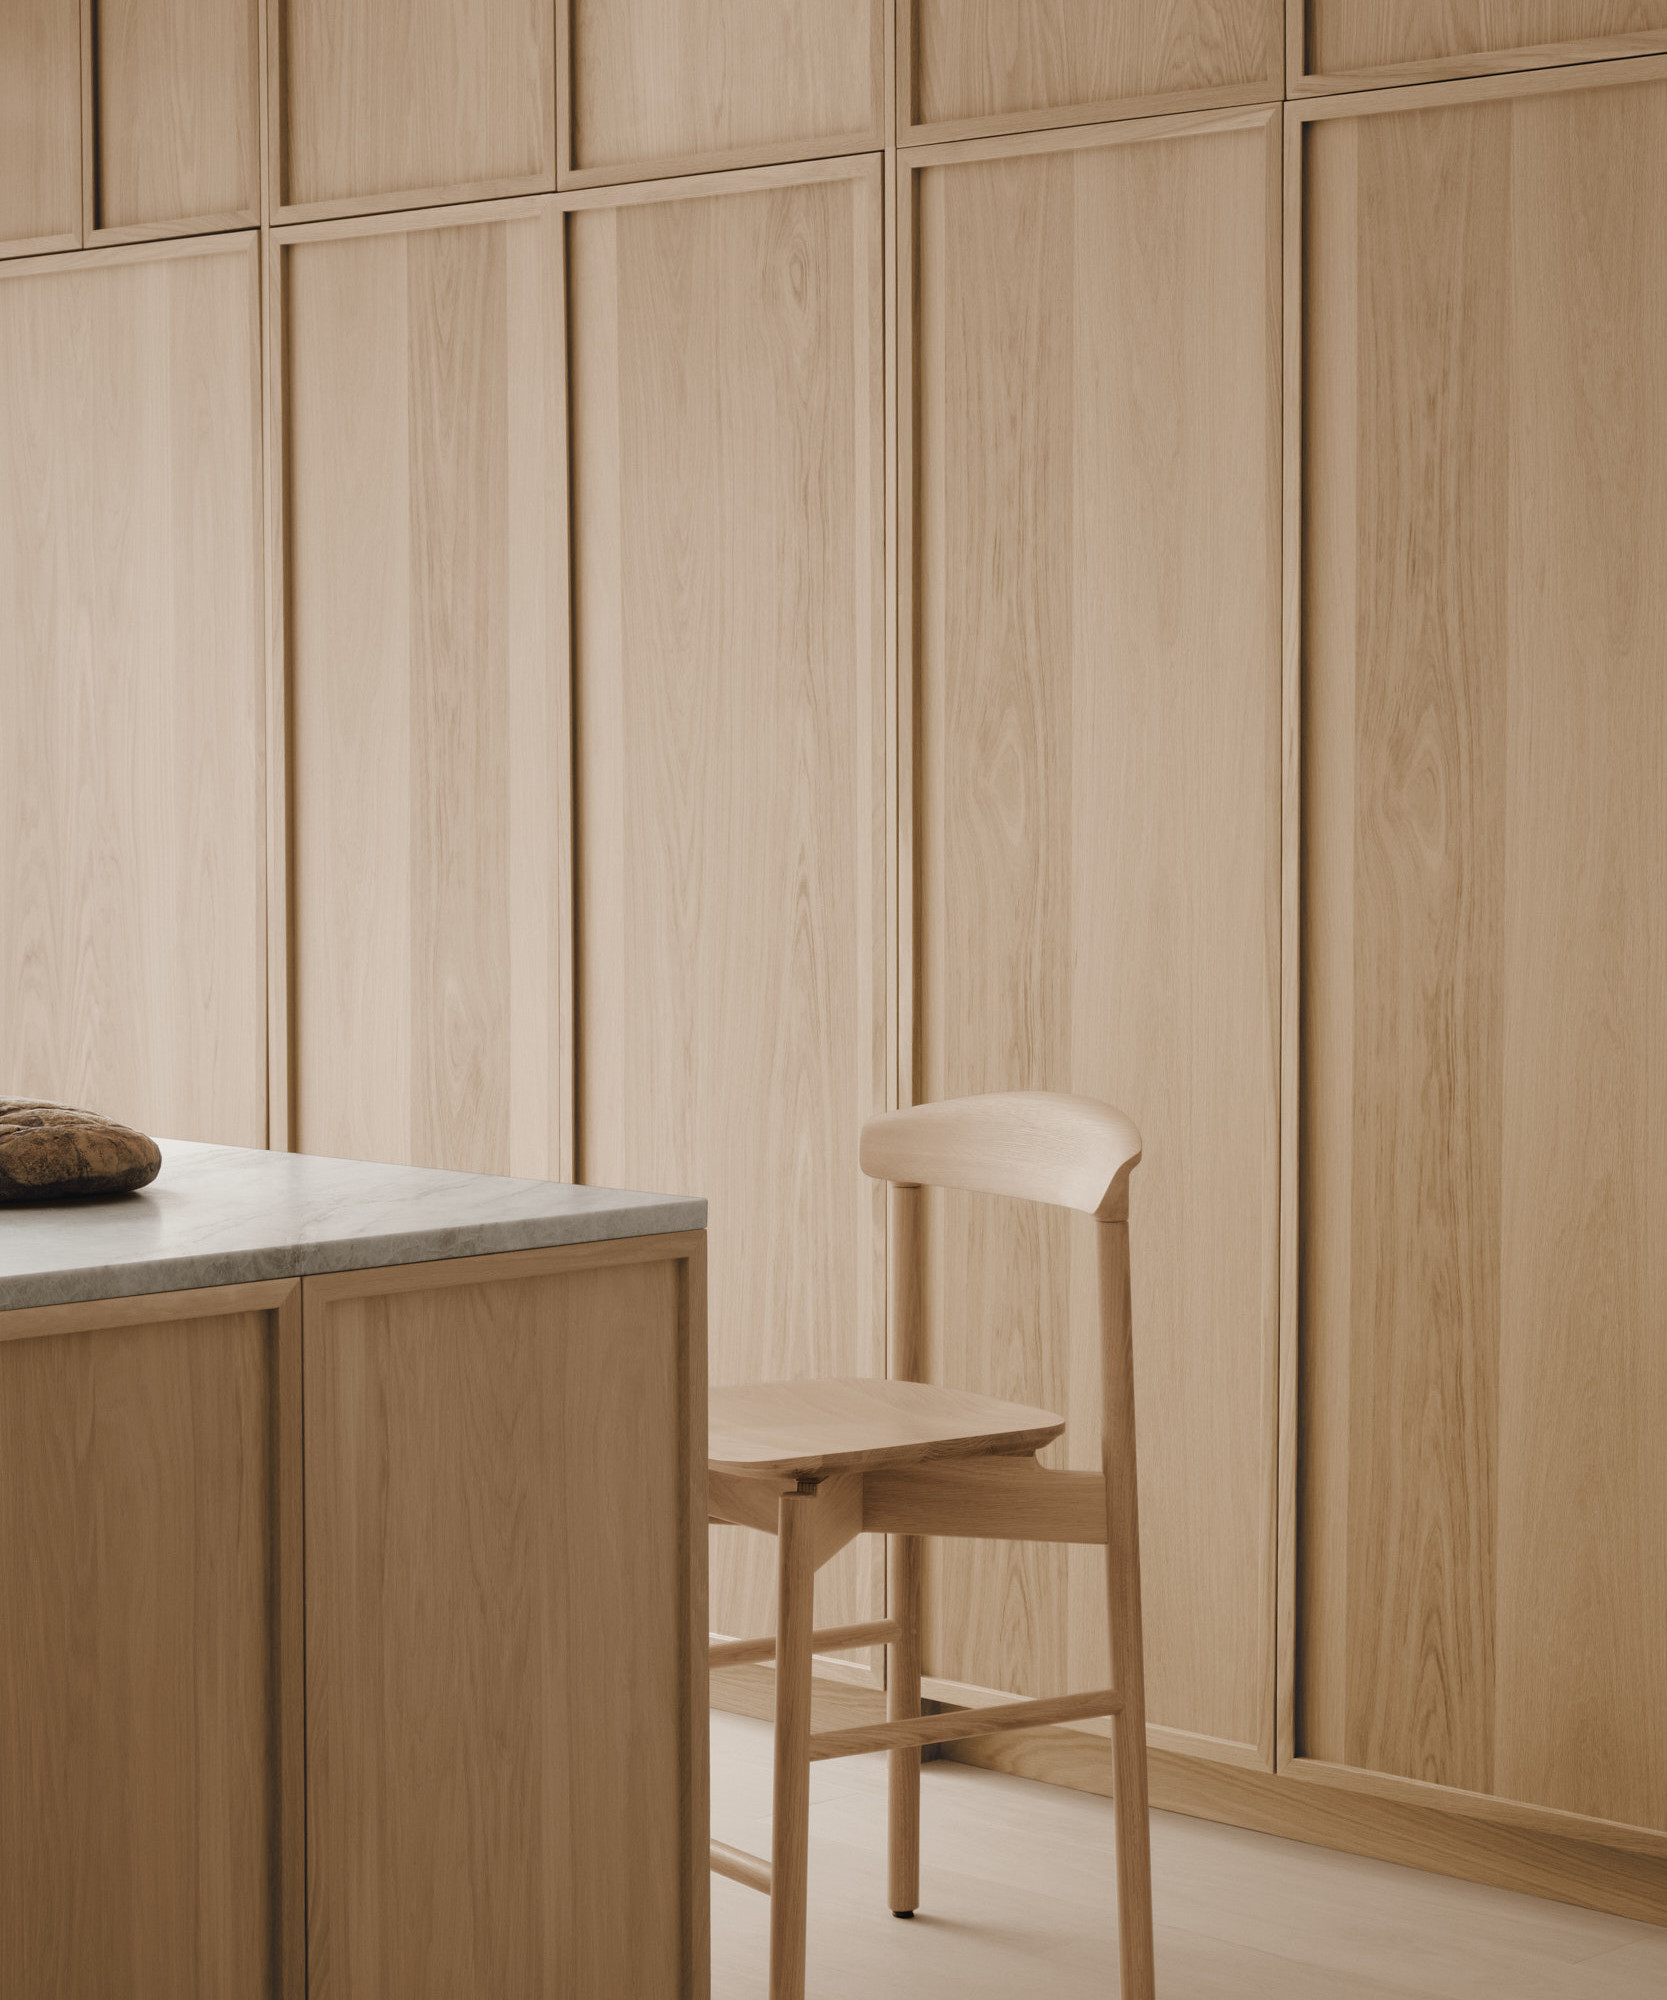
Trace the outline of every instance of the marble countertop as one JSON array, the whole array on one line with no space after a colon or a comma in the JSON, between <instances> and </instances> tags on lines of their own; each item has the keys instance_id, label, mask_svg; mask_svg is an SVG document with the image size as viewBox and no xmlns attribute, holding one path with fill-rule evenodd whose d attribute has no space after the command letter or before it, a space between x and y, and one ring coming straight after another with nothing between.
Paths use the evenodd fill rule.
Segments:
<instances>
[{"instance_id":1,"label":"marble countertop","mask_svg":"<svg viewBox=\"0 0 1667 2000\"><path fill-rule=\"evenodd\" d=\"M160 1139L163 1166L157 1179L142 1192L110 1198L0 1207L0 1311L705 1228L705 1200Z\"/></svg>"}]
</instances>

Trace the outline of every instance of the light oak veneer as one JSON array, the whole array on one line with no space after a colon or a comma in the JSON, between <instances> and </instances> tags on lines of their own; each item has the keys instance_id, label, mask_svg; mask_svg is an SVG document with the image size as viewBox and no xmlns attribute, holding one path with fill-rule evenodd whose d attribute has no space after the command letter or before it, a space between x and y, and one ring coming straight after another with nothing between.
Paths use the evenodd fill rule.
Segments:
<instances>
[{"instance_id":1,"label":"light oak veneer","mask_svg":"<svg viewBox=\"0 0 1667 2000\"><path fill-rule=\"evenodd\" d=\"M904 1101L1010 1089L1066 1090L1124 1103L1150 1140L1133 1214L1149 1686L1154 1719L1272 1762L1279 892L1278 119L1256 109L910 152L900 192L900 437L906 712L906 891ZM948 1194L929 1198L925 1378L1054 1409L1081 1408L1097 1349L1093 1229L1071 1218ZM991 1691L1034 1694L1106 1680L1101 1574L1091 1552L952 1542L927 1558L926 1673ZM1066 1442L1073 1466L1096 1462L1091 1428Z\"/></svg>"},{"instance_id":2,"label":"light oak veneer","mask_svg":"<svg viewBox=\"0 0 1667 2000\"><path fill-rule=\"evenodd\" d=\"M284 339L275 435L281 437L287 587L277 653L289 685L293 951L293 1141L301 1150L470 1171L559 1179L571 1174L567 933L571 849L567 737L562 223L547 207L469 209L284 232L276 253Z\"/></svg>"},{"instance_id":3,"label":"light oak veneer","mask_svg":"<svg viewBox=\"0 0 1667 2000\"><path fill-rule=\"evenodd\" d=\"M1667 61L1329 102L1299 133L1304 184L1304 929L1300 1751L1309 1758L1535 1806L1667 1830L1667 1453L1663 1205L1667 1192L1667 797L1667 692L1659 634L1667 627L1667 348L1660 337L1667 292Z\"/></svg>"},{"instance_id":4,"label":"light oak veneer","mask_svg":"<svg viewBox=\"0 0 1667 2000\"><path fill-rule=\"evenodd\" d=\"M0 265L0 603L5 605L0 688L8 776L0 785L0 1073L11 1092L90 1105L146 1131L255 1147L267 1141L261 589L258 262L254 234Z\"/></svg>"},{"instance_id":5,"label":"light oak veneer","mask_svg":"<svg viewBox=\"0 0 1667 2000\"><path fill-rule=\"evenodd\" d=\"M8 0L0 10L0 258L67 249L81 243L81 102L80 27L81 0Z\"/></svg>"},{"instance_id":6,"label":"light oak veneer","mask_svg":"<svg viewBox=\"0 0 1667 2000\"><path fill-rule=\"evenodd\" d=\"M884 0L672 0L559 0L562 187L762 162L879 150L886 93Z\"/></svg>"},{"instance_id":7,"label":"light oak veneer","mask_svg":"<svg viewBox=\"0 0 1667 2000\"><path fill-rule=\"evenodd\" d=\"M574 610L577 802L577 1173L611 1186L700 1190L710 1201L712 1370L715 1379L882 1373L883 1241L878 1193L859 1174L856 1132L886 1092L885 687L879 166L869 159L584 194L570 223ZM725 1529L713 1541L713 1627L738 1636L769 1629L774 1563L769 1549ZM880 1614L879 1564L861 1549L823 1571L818 1617L841 1626Z\"/></svg>"}]
</instances>

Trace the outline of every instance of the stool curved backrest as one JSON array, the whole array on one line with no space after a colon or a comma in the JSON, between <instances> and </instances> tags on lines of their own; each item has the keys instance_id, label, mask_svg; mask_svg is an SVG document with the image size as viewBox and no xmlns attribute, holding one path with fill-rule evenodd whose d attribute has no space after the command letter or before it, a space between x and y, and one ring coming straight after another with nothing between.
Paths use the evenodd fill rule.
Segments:
<instances>
[{"instance_id":1,"label":"stool curved backrest","mask_svg":"<svg viewBox=\"0 0 1667 2000\"><path fill-rule=\"evenodd\" d=\"M860 1160L864 1174L899 1185L923 1185L1009 1196L1082 1211L1107 1221L1127 1218L1127 1175L1141 1157L1140 1132L1123 1113L1095 1100L1061 1093L1023 1091L986 1094L925 1104L870 1118L861 1131Z\"/></svg>"}]
</instances>

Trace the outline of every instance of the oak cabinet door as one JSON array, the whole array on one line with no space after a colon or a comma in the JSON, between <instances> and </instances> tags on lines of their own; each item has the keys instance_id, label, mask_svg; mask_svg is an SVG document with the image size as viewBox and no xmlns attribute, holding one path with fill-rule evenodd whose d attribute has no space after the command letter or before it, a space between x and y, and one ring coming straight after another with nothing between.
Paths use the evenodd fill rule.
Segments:
<instances>
[{"instance_id":1,"label":"oak cabinet door","mask_svg":"<svg viewBox=\"0 0 1667 2000\"><path fill-rule=\"evenodd\" d=\"M1082 123L1138 113L1279 99L1283 69L1283 10L1278 0L1002 0L900 0L898 96L901 141L933 141Z\"/></svg>"},{"instance_id":2,"label":"oak cabinet door","mask_svg":"<svg viewBox=\"0 0 1667 2000\"><path fill-rule=\"evenodd\" d=\"M616 1994L638 2000L706 2000L708 1883L704 1565L704 1332L699 1309L699 1239L680 1236L414 1265L305 1280L308 2000L524 2000Z\"/></svg>"},{"instance_id":3,"label":"oak cabinet door","mask_svg":"<svg viewBox=\"0 0 1667 2000\"><path fill-rule=\"evenodd\" d=\"M99 241L260 221L258 82L260 13L257 0L100 0L90 13L93 113L96 125L91 223Z\"/></svg>"},{"instance_id":4,"label":"oak cabinet door","mask_svg":"<svg viewBox=\"0 0 1667 2000\"><path fill-rule=\"evenodd\" d=\"M82 221L81 153L80 0L9 0L0 10L0 257L70 248L79 245Z\"/></svg>"},{"instance_id":5,"label":"oak cabinet door","mask_svg":"<svg viewBox=\"0 0 1667 2000\"><path fill-rule=\"evenodd\" d=\"M1302 128L1304 790L1302 1232L1301 1740L1314 1758L1648 1827L1667 1828L1667 1453L1667 1235L1667 655L1667 343L1667 62L1576 71L1512 97L1434 85L1415 107L1324 116Z\"/></svg>"},{"instance_id":6,"label":"oak cabinet door","mask_svg":"<svg viewBox=\"0 0 1667 2000\"><path fill-rule=\"evenodd\" d=\"M912 954L914 1099L1023 1087L1081 1092L1122 1106L1146 1139L1131 1201L1149 1715L1164 1739L1242 1762L1271 1762L1279 883L1278 121L1260 108L1235 120L1140 122L1043 141L982 142L919 156L903 191L902 463L905 689L912 689ZM1073 1421L1051 1461L1098 1465L1094 1240L1070 1219L957 1195L933 1197L928 1210L930 1376L1066 1413ZM1105 1682L1103 1564L1098 1550L953 1542L929 1546L927 1667L936 1680L1036 1695Z\"/></svg>"},{"instance_id":7,"label":"oak cabinet door","mask_svg":"<svg viewBox=\"0 0 1667 2000\"><path fill-rule=\"evenodd\" d=\"M272 202L281 218L353 213L554 188L554 8L549 0L269 0L275 85L271 109Z\"/></svg>"},{"instance_id":8,"label":"oak cabinet door","mask_svg":"<svg viewBox=\"0 0 1667 2000\"><path fill-rule=\"evenodd\" d=\"M562 182L564 187L752 162L776 161L876 149L881 145L885 63L883 0L669 0L564 0L560 15L564 85Z\"/></svg>"},{"instance_id":9,"label":"oak cabinet door","mask_svg":"<svg viewBox=\"0 0 1667 2000\"><path fill-rule=\"evenodd\" d=\"M886 942L880 198L877 161L703 182L685 196L586 206L571 218L578 969L578 1168L585 1181L705 1194L710 1204L713 1379L883 1373L880 1195L858 1169L858 1127L884 1100ZM769 1537L714 1530L713 1628L748 1635L772 1629L775 1552ZM863 1539L821 1573L818 1615L827 1624L878 1616L878 1544Z\"/></svg>"},{"instance_id":10,"label":"oak cabinet door","mask_svg":"<svg viewBox=\"0 0 1667 2000\"><path fill-rule=\"evenodd\" d=\"M1393 6L1360 6L1353 0L1311 0L1294 49L1293 90L1321 91L1470 75L1639 54L1667 47L1667 0L1404 0Z\"/></svg>"},{"instance_id":11,"label":"oak cabinet door","mask_svg":"<svg viewBox=\"0 0 1667 2000\"><path fill-rule=\"evenodd\" d=\"M569 1107L563 1085L566 874L565 511L561 220L532 203L465 214L288 232L280 247L283 372L285 636L291 727L294 1143L300 1150L468 1171L562 1178Z\"/></svg>"},{"instance_id":12,"label":"oak cabinet door","mask_svg":"<svg viewBox=\"0 0 1667 2000\"><path fill-rule=\"evenodd\" d=\"M300 1287L280 1282L0 1313L0 1750L0 1924L6 1992L33 2000L79 2000L90 1993L159 2000L214 1994L249 2000L303 2000L300 1622Z\"/></svg>"},{"instance_id":13,"label":"oak cabinet door","mask_svg":"<svg viewBox=\"0 0 1667 2000\"><path fill-rule=\"evenodd\" d=\"M0 788L0 959L8 995L0 1014L0 1074L11 1091L83 1103L166 1135L257 1146L266 1143L263 661L261 623L258 265L254 233L0 268L0 599L7 607L0 684L8 776Z\"/></svg>"}]
</instances>

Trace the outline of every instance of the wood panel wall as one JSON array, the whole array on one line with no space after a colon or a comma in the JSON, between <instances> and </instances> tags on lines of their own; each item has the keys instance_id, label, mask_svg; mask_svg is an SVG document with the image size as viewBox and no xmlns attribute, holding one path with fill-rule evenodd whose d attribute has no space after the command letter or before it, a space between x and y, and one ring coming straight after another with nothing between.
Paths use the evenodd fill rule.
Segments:
<instances>
[{"instance_id":1,"label":"wood panel wall","mask_svg":"<svg viewBox=\"0 0 1667 2000\"><path fill-rule=\"evenodd\" d=\"M1667 65L1561 76L1550 90L1405 96L1307 126L1304 136L1305 982L1303 1172L1303 1747L1315 1758L1667 1829L1667 1757L1656 1721L1667 1698L1666 1358L1654 1334L1667 1310L1667 1079L1659 1057L1667 1036L1667 682L1664 678L1667 354L1659 335L1667 292Z\"/></svg>"},{"instance_id":2,"label":"wood panel wall","mask_svg":"<svg viewBox=\"0 0 1667 2000\"><path fill-rule=\"evenodd\" d=\"M574 629L577 796L578 1171L585 1180L705 1194L711 1218L711 1376L880 1373L883 1249L879 1192L856 1167L859 1123L885 1102L886 846L880 172L867 162L682 183L675 198L613 198L571 216ZM772 1629L775 1554L764 1537L716 1530L711 1582L714 1628L743 1634ZM861 1543L821 1573L827 1624L877 1617L875 1550Z\"/></svg>"},{"instance_id":3,"label":"wood panel wall","mask_svg":"<svg viewBox=\"0 0 1667 2000\"><path fill-rule=\"evenodd\" d=\"M278 249L283 340L284 656L291 711L293 1014L289 1039L294 1144L303 1151L556 1179L569 1170L567 915L570 877L564 554L566 541L563 260L560 217L526 203L284 233Z\"/></svg>"},{"instance_id":4,"label":"wood panel wall","mask_svg":"<svg viewBox=\"0 0 1667 2000\"><path fill-rule=\"evenodd\" d=\"M91 1104L143 1127L204 1140L260 1146L266 1139L266 1050L258 260L253 234L0 266L0 455L7 501L0 513L0 600L7 608L0 674L9 779L0 787L0 961L6 968L6 1004L0 1008L0 1070L6 1091Z\"/></svg>"},{"instance_id":5,"label":"wood panel wall","mask_svg":"<svg viewBox=\"0 0 1667 2000\"><path fill-rule=\"evenodd\" d=\"M85 1100L174 1134L705 1192L713 1203L713 1364L720 1378L880 1367L884 1217L854 1158L867 1111L952 1090L1053 1082L1123 1101L1147 1129L1134 1236L1154 1709L1162 1745L1299 1780L1510 1808L1511 1825L1659 1843L1664 1777L1643 1743L1661 1706L1660 1264L1658 627L1661 112L1667 11L1657 0L1399 6L702 0L15 0L0 11L0 586L18 638L0 651L0 694L21 783L0 790L0 1088ZM936 1371L1076 1411L1092 1409L1080 1246L948 1203L932 1217ZM1094 1679L1098 1584L1087 1561L996 1548L951 1551L934 1574L932 1661L941 1693ZM731 1535L716 1553L715 1624L767 1625L770 1551ZM828 1573L828 1619L878 1610L877 1571L853 1552ZM1284 388L1277 381L1275 121L1286 119ZM1278 560L1284 559L1285 680L1273 686Z\"/></svg>"},{"instance_id":6,"label":"wood panel wall","mask_svg":"<svg viewBox=\"0 0 1667 2000\"><path fill-rule=\"evenodd\" d=\"M915 1093L921 1100L1008 1087L1074 1090L1119 1103L1148 1135L1132 1206L1150 1715L1159 1723L1271 1756L1273 1407L1276 1342L1278 713L1278 124L1269 111L1226 118L1145 121L1068 138L941 149L915 158L905 190L904 250L917 272L905 376L914 685L917 690ZM929 1210L929 1375L1085 1417L1096 1401L1094 1244L1059 1217L956 1197ZM949 1680L1039 1694L1103 1675L1103 1575L1062 1548L953 1542L931 1547L928 1671ZM1069 1463L1098 1463L1091 1419L1069 1434Z\"/></svg>"}]
</instances>

